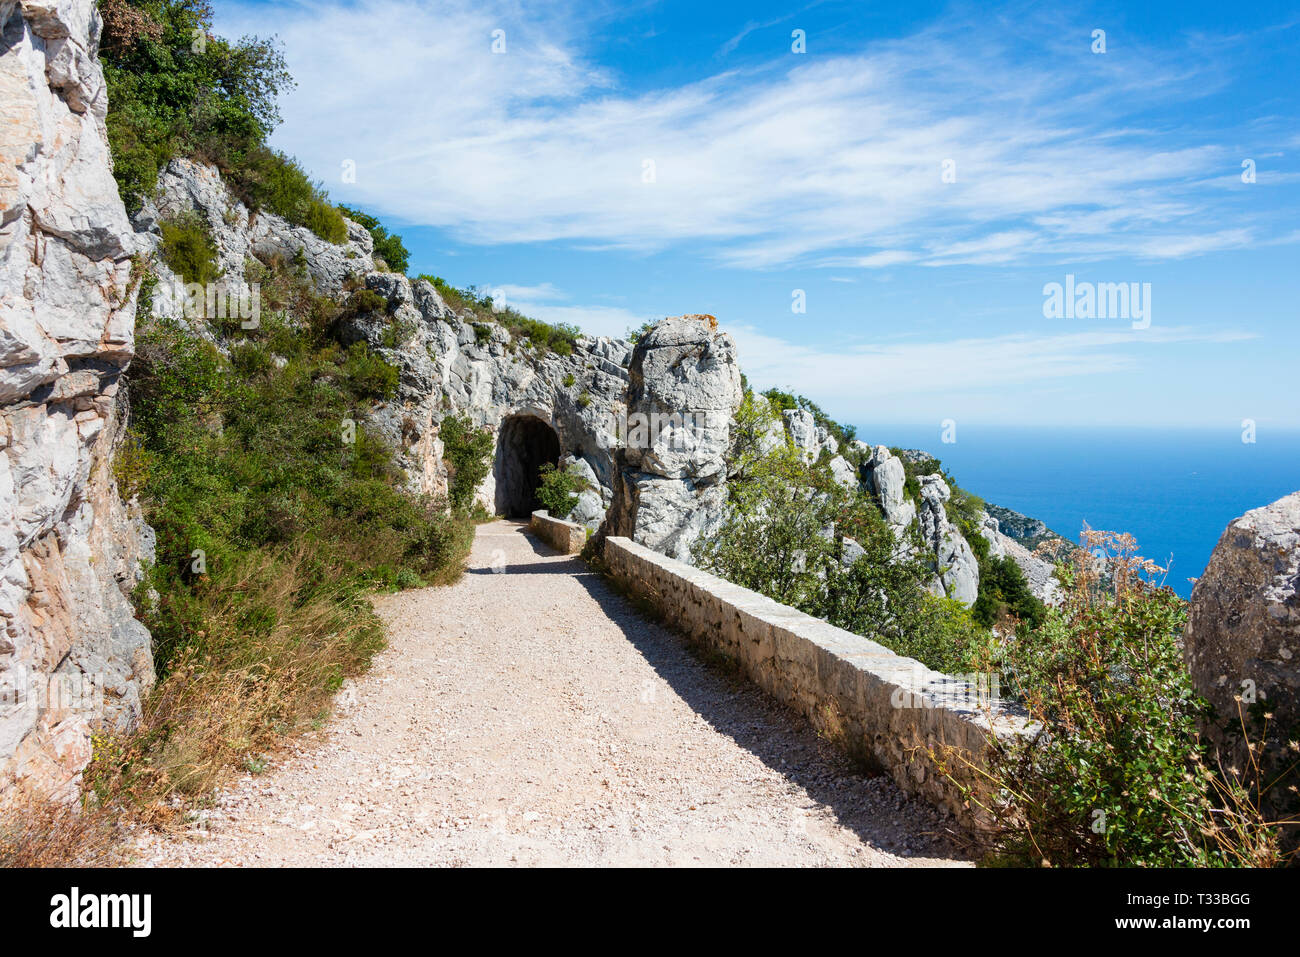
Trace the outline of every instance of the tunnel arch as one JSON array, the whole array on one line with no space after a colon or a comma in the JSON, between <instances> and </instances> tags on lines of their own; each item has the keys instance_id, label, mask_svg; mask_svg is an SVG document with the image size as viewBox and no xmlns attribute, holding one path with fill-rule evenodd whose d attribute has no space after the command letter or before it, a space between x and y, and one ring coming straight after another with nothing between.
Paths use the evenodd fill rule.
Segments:
<instances>
[{"instance_id":1,"label":"tunnel arch","mask_svg":"<svg viewBox=\"0 0 1300 957\"><path fill-rule=\"evenodd\" d=\"M525 518L541 506L536 497L539 480L539 470L545 464L557 465L562 451L559 436L549 423L535 415L523 413L510 416L503 420L498 433L496 455L494 465L495 491L495 509L498 514L513 518Z\"/></svg>"}]
</instances>

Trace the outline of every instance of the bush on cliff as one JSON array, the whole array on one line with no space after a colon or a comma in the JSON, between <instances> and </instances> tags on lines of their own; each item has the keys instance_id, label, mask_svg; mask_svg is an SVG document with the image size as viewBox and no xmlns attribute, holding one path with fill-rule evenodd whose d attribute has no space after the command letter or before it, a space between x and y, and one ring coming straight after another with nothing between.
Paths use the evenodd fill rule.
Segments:
<instances>
[{"instance_id":1,"label":"bush on cliff","mask_svg":"<svg viewBox=\"0 0 1300 957\"><path fill-rule=\"evenodd\" d=\"M450 581L459 574L473 534L469 519L436 500L410 494L392 448L363 424L375 395L389 395L397 372L359 343L345 350L329 336L339 305L317 295L289 269L277 268L261 276L263 310L259 329L242 331L228 357L173 319L143 320L128 383L132 399L131 470L147 519L157 532L157 560L138 594L142 620L152 630L160 682L147 702L140 732L128 737L101 736L89 780L106 803L125 798L151 808L164 795L205 791L228 768L259 758L286 735L321 718L340 682L363 669L383 641L383 629L365 597L368 590Z\"/></svg>"},{"instance_id":2,"label":"bush on cliff","mask_svg":"<svg viewBox=\"0 0 1300 957\"><path fill-rule=\"evenodd\" d=\"M924 563L898 554L898 544L870 498L839 486L823 463L806 463L787 438L766 449L764 440L776 418L746 395L738 412L728 462L728 511L719 528L695 544L692 555L699 565L731 581L871 639L940 671L970 671L985 655L988 637L959 603L931 595L923 588L931 573ZM851 538L863 551L852 563L846 563L847 538Z\"/></svg>"},{"instance_id":3,"label":"bush on cliff","mask_svg":"<svg viewBox=\"0 0 1300 957\"><path fill-rule=\"evenodd\" d=\"M196 213L160 222L161 238L159 254L166 265L187 283L209 284L220 278L221 272L217 264L217 249L211 233L206 224Z\"/></svg>"},{"instance_id":4,"label":"bush on cliff","mask_svg":"<svg viewBox=\"0 0 1300 957\"><path fill-rule=\"evenodd\" d=\"M108 94L107 130L119 189L129 210L135 211L153 189L160 171L173 157L188 156L216 164L236 192L251 208L266 208L334 243L346 241L346 225L319 185L313 184L296 162L267 146L265 140L280 120L276 97L294 83L274 42L249 36L234 43L211 34L212 10L205 0L109 0L100 4L105 27L100 53Z\"/></svg>"},{"instance_id":5,"label":"bush on cliff","mask_svg":"<svg viewBox=\"0 0 1300 957\"><path fill-rule=\"evenodd\" d=\"M543 508L553 517L563 519L571 512L578 502L578 494L591 488L590 483L572 466L562 470L550 463L544 463L539 470L539 482L536 494L537 499Z\"/></svg>"},{"instance_id":6,"label":"bush on cliff","mask_svg":"<svg viewBox=\"0 0 1300 957\"><path fill-rule=\"evenodd\" d=\"M986 837L993 861L1023 865L1074 866L1267 866L1279 863L1277 833L1258 811L1259 782L1249 770L1214 767L1196 728L1207 706L1196 694L1179 646L1187 603L1150 580L1162 570L1136 555L1131 536L1089 531L1076 568L1063 568L1065 603L1046 612L1041 627L1008 640L1002 653L1003 690L1019 701L1042 730L1035 738L1010 746L993 743L993 765L982 773L994 796L968 794L988 809L994 826ZM969 769L957 752L939 753L956 782ZM1094 548L1106 551L1110 574L1102 580L1091 560Z\"/></svg>"},{"instance_id":7,"label":"bush on cliff","mask_svg":"<svg viewBox=\"0 0 1300 957\"><path fill-rule=\"evenodd\" d=\"M409 266L409 254L399 235L389 233L376 217L351 207L340 205L340 210L348 217L368 230L374 242L374 257L382 259L389 270L405 274Z\"/></svg>"}]
</instances>

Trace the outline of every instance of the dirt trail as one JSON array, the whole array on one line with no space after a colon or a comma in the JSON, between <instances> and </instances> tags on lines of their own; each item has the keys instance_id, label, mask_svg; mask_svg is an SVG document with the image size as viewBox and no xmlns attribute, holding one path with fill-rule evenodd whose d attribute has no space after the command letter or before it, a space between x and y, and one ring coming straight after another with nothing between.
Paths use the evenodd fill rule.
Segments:
<instances>
[{"instance_id":1,"label":"dirt trail","mask_svg":"<svg viewBox=\"0 0 1300 957\"><path fill-rule=\"evenodd\" d=\"M156 865L818 865L907 866L957 863L936 839L937 817L927 805L905 798L887 778L861 778L800 719L751 687L700 662L678 636L648 621L576 559L555 554L514 523L498 522L479 527L467 574L454 586L381 597L375 605L390 625L390 645L368 673L345 691L330 726L258 776L245 776L226 789L189 838L149 839L140 846L139 862Z\"/></svg>"}]
</instances>

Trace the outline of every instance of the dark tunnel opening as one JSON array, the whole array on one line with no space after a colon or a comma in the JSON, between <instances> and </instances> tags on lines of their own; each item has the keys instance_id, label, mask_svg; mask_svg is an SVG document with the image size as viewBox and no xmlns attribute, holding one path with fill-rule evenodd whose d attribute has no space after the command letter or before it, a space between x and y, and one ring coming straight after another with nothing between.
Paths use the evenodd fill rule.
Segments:
<instances>
[{"instance_id":1,"label":"dark tunnel opening","mask_svg":"<svg viewBox=\"0 0 1300 957\"><path fill-rule=\"evenodd\" d=\"M495 466L495 505L497 513L512 518L528 518L534 510L542 508L536 497L539 482L539 470L543 464L558 464L561 448L557 433L545 422L533 415L516 415L506 419L499 430Z\"/></svg>"}]
</instances>

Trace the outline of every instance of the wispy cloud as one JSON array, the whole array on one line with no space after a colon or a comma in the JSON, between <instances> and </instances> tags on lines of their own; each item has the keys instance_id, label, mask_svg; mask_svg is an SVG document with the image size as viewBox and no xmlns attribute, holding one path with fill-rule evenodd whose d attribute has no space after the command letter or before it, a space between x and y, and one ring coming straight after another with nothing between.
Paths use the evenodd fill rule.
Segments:
<instances>
[{"instance_id":1,"label":"wispy cloud","mask_svg":"<svg viewBox=\"0 0 1300 957\"><path fill-rule=\"evenodd\" d=\"M1257 338L1253 333L1236 330L1211 332L1179 327L1154 327L1144 330L1095 330L1049 335L1017 334L979 338L969 337L938 341L819 348L777 337L748 325L724 326L736 339L740 360L750 380L761 387L780 386L818 397L820 403L841 403L871 410L886 402L891 409L923 408L918 399L947 401L952 396L999 392L1014 396L1019 389L1032 383L1063 382L1136 368L1149 349L1183 344L1232 343Z\"/></svg>"},{"instance_id":2,"label":"wispy cloud","mask_svg":"<svg viewBox=\"0 0 1300 957\"><path fill-rule=\"evenodd\" d=\"M1125 121L1161 104L1189 102L1225 83L1224 67L1167 48L1089 54L1086 29L1055 14L958 18L903 39L874 42L851 56L787 55L671 88L625 95L614 72L587 57L582 15L563 4L524 7L508 0L421 2L414 0L305 1L225 11L233 32L256 32L273 19L300 85L283 103L287 122L278 140L343 197L407 221L454 229L459 240L481 243L548 241L645 249L697 244L718 261L741 268L803 263L876 268L906 264L1010 263L1129 255L1173 259L1270 239L1264 212L1229 229L1215 224L1229 192L1204 188L1238 167L1241 157L1212 138ZM345 160L357 163L356 184L335 182ZM492 31L504 30L506 53L492 54ZM941 179L948 159L956 181Z\"/></svg>"}]
</instances>

